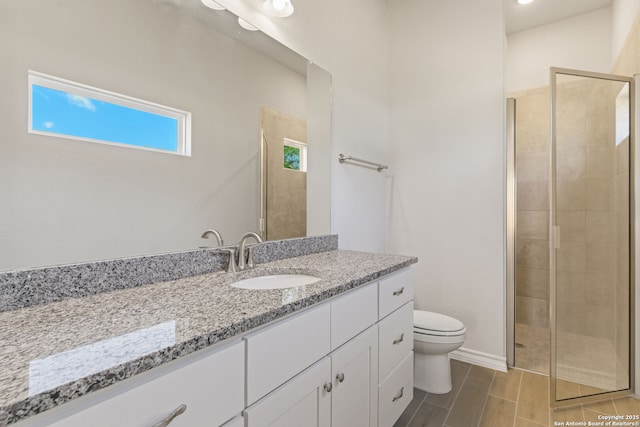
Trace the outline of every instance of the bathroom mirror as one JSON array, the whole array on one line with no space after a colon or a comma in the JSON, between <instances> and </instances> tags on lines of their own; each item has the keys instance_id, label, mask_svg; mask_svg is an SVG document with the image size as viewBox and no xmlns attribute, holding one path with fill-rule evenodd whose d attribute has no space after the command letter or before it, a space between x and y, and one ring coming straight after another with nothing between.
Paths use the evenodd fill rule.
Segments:
<instances>
[{"instance_id":1,"label":"bathroom mirror","mask_svg":"<svg viewBox=\"0 0 640 427\"><path fill-rule=\"evenodd\" d=\"M221 232L226 244L235 244L244 232L260 228L259 140L261 107L270 109L307 121L309 142L308 201L307 235L330 233L330 74L259 31L252 32L241 29L233 13L208 9L198 0L63 0L59 2L0 0L0 54L4 61L0 71L0 243L0 271L187 250L203 246L215 246L215 242L199 238L203 231L212 227ZM61 138L27 132L30 105L28 74L30 70L87 86L191 113L191 156Z\"/></svg>"}]
</instances>

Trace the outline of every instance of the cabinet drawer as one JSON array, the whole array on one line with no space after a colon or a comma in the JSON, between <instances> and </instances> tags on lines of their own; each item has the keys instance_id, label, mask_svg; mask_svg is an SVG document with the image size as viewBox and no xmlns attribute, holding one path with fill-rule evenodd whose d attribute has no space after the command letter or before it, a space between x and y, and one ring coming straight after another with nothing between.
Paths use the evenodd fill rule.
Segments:
<instances>
[{"instance_id":1,"label":"cabinet drawer","mask_svg":"<svg viewBox=\"0 0 640 427\"><path fill-rule=\"evenodd\" d=\"M245 337L247 345L247 405L251 405L259 399L314 363L330 352L330 304L325 304L279 322L265 329Z\"/></svg>"},{"instance_id":2,"label":"cabinet drawer","mask_svg":"<svg viewBox=\"0 0 640 427\"><path fill-rule=\"evenodd\" d=\"M331 303L331 349L332 351L372 325L377 322L377 313L378 309L377 302L378 292L376 283L372 283L356 290L349 292L347 295L340 297Z\"/></svg>"},{"instance_id":3,"label":"cabinet drawer","mask_svg":"<svg viewBox=\"0 0 640 427\"><path fill-rule=\"evenodd\" d=\"M411 352L402 362L384 381L379 387L378 413L379 427L391 427L397 420L406 408L413 398L413 352Z\"/></svg>"},{"instance_id":4,"label":"cabinet drawer","mask_svg":"<svg viewBox=\"0 0 640 427\"><path fill-rule=\"evenodd\" d=\"M409 269L404 269L386 277L379 282L379 319L382 319L404 304L413 299L413 282L412 271Z\"/></svg>"},{"instance_id":5,"label":"cabinet drawer","mask_svg":"<svg viewBox=\"0 0 640 427\"><path fill-rule=\"evenodd\" d=\"M186 411L180 415L171 423L171 427L183 427L201 425L217 426L229 420L241 412L244 406L244 343L239 341L231 346L199 359L198 355L189 363L156 378L133 387L106 400L101 400L94 405L52 424L46 424L52 427L110 427L117 426L148 427L165 418L181 404L187 404ZM185 364L181 359L173 364ZM140 381L135 377L127 381ZM168 364L165 369L155 368L161 371L167 370Z\"/></svg>"},{"instance_id":6,"label":"cabinet drawer","mask_svg":"<svg viewBox=\"0 0 640 427\"><path fill-rule=\"evenodd\" d=\"M379 335L379 378L381 382L392 372L399 363L403 361L413 348L413 302L410 301L382 320L379 324L378 337Z\"/></svg>"}]
</instances>

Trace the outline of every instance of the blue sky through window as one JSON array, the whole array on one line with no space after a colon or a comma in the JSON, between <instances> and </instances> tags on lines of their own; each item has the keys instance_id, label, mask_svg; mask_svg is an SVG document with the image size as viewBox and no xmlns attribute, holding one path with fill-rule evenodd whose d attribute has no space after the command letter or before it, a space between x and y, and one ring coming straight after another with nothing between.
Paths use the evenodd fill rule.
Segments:
<instances>
[{"instance_id":1,"label":"blue sky through window","mask_svg":"<svg viewBox=\"0 0 640 427\"><path fill-rule=\"evenodd\" d=\"M32 129L38 131L78 137L176 152L178 148L178 119L77 95L70 93L33 84L32 89Z\"/></svg>"}]
</instances>

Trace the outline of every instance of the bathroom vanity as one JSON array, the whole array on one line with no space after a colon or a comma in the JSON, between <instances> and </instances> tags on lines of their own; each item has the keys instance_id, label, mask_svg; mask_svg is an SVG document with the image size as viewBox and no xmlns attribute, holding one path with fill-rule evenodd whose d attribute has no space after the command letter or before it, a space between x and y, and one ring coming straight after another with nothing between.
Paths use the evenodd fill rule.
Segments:
<instances>
[{"instance_id":1,"label":"bathroom vanity","mask_svg":"<svg viewBox=\"0 0 640 427\"><path fill-rule=\"evenodd\" d=\"M240 273L217 272L17 309L0 313L0 336L14 351L4 350L0 356L7 369L0 376L1 409L5 423L22 426L221 426L392 426L411 400L413 389L413 285L410 266L418 260L412 257L333 250L258 264L254 270ZM322 279L316 283L294 288L262 290L237 289L230 284L247 277L291 273L312 274Z\"/></svg>"}]
</instances>

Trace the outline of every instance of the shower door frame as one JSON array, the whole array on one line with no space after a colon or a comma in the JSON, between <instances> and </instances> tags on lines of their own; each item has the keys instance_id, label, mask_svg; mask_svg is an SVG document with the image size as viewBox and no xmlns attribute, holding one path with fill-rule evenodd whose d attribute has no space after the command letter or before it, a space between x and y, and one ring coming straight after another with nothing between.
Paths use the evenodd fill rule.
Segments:
<instances>
[{"instance_id":1,"label":"shower door frame","mask_svg":"<svg viewBox=\"0 0 640 427\"><path fill-rule=\"evenodd\" d=\"M551 133L551 143L549 152L550 172L549 188L550 206L549 240L550 274L550 356L549 401L552 408L569 406L612 398L627 396L633 394L635 389L635 309L636 305L635 286L635 160L635 79L631 77L556 67L550 67ZM557 300L556 293L557 289L556 278L556 261L555 250L559 243L559 230L556 234L556 155L556 132L557 128L556 117L556 97L557 93L556 78L557 74L629 83L629 258L629 364L628 369L629 385L627 389L565 399L557 401L556 386L556 319Z\"/></svg>"},{"instance_id":2,"label":"shower door frame","mask_svg":"<svg viewBox=\"0 0 640 427\"><path fill-rule=\"evenodd\" d=\"M507 141L506 154L506 261L506 340L506 358L508 367L515 367L515 327L516 323L515 312L515 277L516 247L515 243L516 229L517 197L517 171L515 167L515 129L516 99L511 97L506 99L507 123L507 130L506 137Z\"/></svg>"}]
</instances>

